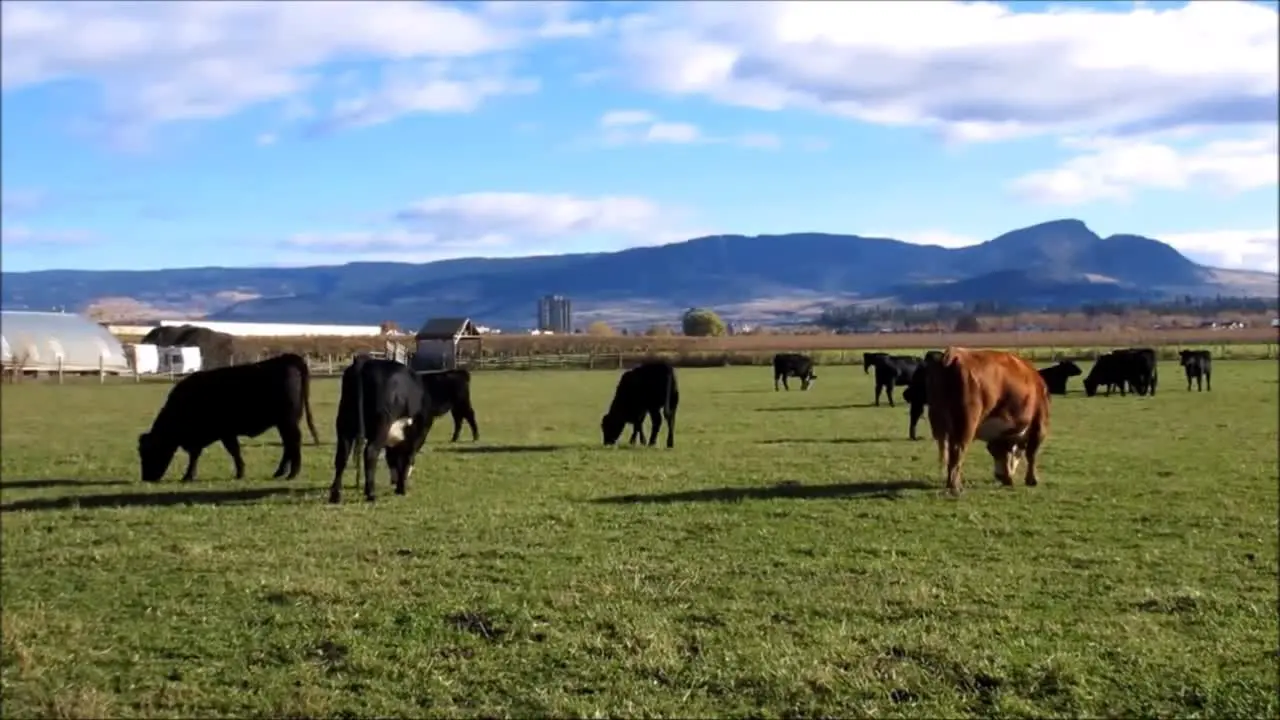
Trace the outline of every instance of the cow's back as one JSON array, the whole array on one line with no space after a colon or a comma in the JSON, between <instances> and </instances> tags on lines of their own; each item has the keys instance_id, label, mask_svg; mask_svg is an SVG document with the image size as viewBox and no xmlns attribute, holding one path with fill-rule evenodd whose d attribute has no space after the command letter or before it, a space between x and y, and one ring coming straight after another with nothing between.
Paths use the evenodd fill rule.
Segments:
<instances>
[{"instance_id":1,"label":"cow's back","mask_svg":"<svg viewBox=\"0 0 1280 720\"><path fill-rule=\"evenodd\" d=\"M1048 389L1038 370L1023 358L1003 351L948 348L939 362L926 364L926 387L931 425L935 425L935 437L940 430L950 436L961 434L989 418L996 418L1015 430L1024 430L1045 413L1049 402Z\"/></svg>"}]
</instances>

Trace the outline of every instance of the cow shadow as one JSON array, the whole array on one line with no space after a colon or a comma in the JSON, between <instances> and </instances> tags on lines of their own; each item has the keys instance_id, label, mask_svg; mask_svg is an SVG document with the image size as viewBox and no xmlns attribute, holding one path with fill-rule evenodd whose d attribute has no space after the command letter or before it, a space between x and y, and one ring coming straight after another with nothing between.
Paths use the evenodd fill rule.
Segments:
<instances>
[{"instance_id":1,"label":"cow shadow","mask_svg":"<svg viewBox=\"0 0 1280 720\"><path fill-rule=\"evenodd\" d=\"M851 437L849 438L776 438L757 441L757 444L769 445L778 444L872 444L885 443L906 442L908 438L864 437Z\"/></svg>"},{"instance_id":2,"label":"cow shadow","mask_svg":"<svg viewBox=\"0 0 1280 720\"><path fill-rule=\"evenodd\" d=\"M805 500L809 499L864 498L897 499L903 491L936 489L934 485L920 481L874 481L817 485L808 485L792 481L766 487L726 487L671 493L646 495L631 494L599 498L590 501L597 504L654 504L716 502L739 502L747 500L793 499Z\"/></svg>"},{"instance_id":3,"label":"cow shadow","mask_svg":"<svg viewBox=\"0 0 1280 720\"><path fill-rule=\"evenodd\" d=\"M755 412L794 412L842 410L866 407L867 405L847 404L845 405L796 406L786 406L755 408Z\"/></svg>"},{"instance_id":4,"label":"cow shadow","mask_svg":"<svg viewBox=\"0 0 1280 720\"><path fill-rule=\"evenodd\" d=\"M0 505L0 512L65 510L70 509L100 509L154 507L168 507L188 505L217 505L258 501L277 496L297 496L317 494L315 489L268 487L224 490L185 490L169 492L138 492L132 493L64 496L53 498L37 498L17 501Z\"/></svg>"},{"instance_id":5,"label":"cow shadow","mask_svg":"<svg viewBox=\"0 0 1280 720\"><path fill-rule=\"evenodd\" d=\"M532 445L470 445L462 446L454 444L436 448L439 451L464 454L496 454L550 452L566 449L567 446L542 444Z\"/></svg>"},{"instance_id":6,"label":"cow shadow","mask_svg":"<svg viewBox=\"0 0 1280 720\"><path fill-rule=\"evenodd\" d=\"M44 489L62 487L80 487L123 485L130 484L129 481L117 479L78 479L56 478L41 478L37 479L5 480L0 482L0 489Z\"/></svg>"},{"instance_id":7,"label":"cow shadow","mask_svg":"<svg viewBox=\"0 0 1280 720\"><path fill-rule=\"evenodd\" d=\"M758 394L760 393L773 392L769 389L728 389L724 390L714 390L710 391L710 394Z\"/></svg>"}]
</instances>

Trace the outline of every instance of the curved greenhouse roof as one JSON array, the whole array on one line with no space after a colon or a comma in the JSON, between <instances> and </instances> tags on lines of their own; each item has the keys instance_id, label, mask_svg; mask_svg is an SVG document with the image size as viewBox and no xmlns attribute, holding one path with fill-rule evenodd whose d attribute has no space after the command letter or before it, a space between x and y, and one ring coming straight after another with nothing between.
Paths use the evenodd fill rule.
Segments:
<instances>
[{"instance_id":1,"label":"curved greenhouse roof","mask_svg":"<svg viewBox=\"0 0 1280 720\"><path fill-rule=\"evenodd\" d=\"M102 326L76 314L18 311L0 311L0 358L5 366L19 367L24 370L57 370L60 356L63 371L76 372L98 371L100 365L106 372L117 373L128 372L130 368L121 343Z\"/></svg>"}]
</instances>

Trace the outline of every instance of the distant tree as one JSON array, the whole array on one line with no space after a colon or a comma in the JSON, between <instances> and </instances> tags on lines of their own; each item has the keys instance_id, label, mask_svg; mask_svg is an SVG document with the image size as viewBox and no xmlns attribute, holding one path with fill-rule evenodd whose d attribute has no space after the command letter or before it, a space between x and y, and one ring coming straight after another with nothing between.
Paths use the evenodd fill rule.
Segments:
<instances>
[{"instance_id":1,"label":"distant tree","mask_svg":"<svg viewBox=\"0 0 1280 720\"><path fill-rule=\"evenodd\" d=\"M954 332L961 333L971 333L980 332L982 329L981 323L975 315L971 314L965 314L957 318L954 325Z\"/></svg>"},{"instance_id":2,"label":"distant tree","mask_svg":"<svg viewBox=\"0 0 1280 720\"><path fill-rule=\"evenodd\" d=\"M400 326L394 321L384 321L380 323L380 334L387 335L385 334L400 333Z\"/></svg>"},{"instance_id":3,"label":"distant tree","mask_svg":"<svg viewBox=\"0 0 1280 720\"><path fill-rule=\"evenodd\" d=\"M724 336L727 331L726 325L717 313L711 310L703 308L691 308L682 316L682 331L684 335L700 337L715 336Z\"/></svg>"},{"instance_id":4,"label":"distant tree","mask_svg":"<svg viewBox=\"0 0 1280 720\"><path fill-rule=\"evenodd\" d=\"M590 323L586 329L586 333L589 335L598 336L610 336L615 334L613 328L605 322L600 320Z\"/></svg>"},{"instance_id":5,"label":"distant tree","mask_svg":"<svg viewBox=\"0 0 1280 720\"><path fill-rule=\"evenodd\" d=\"M661 337L672 336L674 333L670 327L663 325L657 325L655 324L646 329L644 335L652 337Z\"/></svg>"}]
</instances>

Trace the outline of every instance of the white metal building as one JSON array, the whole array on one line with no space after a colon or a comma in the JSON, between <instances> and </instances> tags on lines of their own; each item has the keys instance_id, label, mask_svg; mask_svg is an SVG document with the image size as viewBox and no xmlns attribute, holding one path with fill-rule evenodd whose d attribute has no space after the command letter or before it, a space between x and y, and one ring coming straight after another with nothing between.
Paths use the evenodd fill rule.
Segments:
<instances>
[{"instance_id":1,"label":"white metal building","mask_svg":"<svg viewBox=\"0 0 1280 720\"><path fill-rule=\"evenodd\" d=\"M112 374L129 373L130 366L120 342L104 327L80 315L64 313L18 311L0 311L0 359L5 367L23 371L55 371L60 368L67 372L86 372L102 370Z\"/></svg>"}]
</instances>

